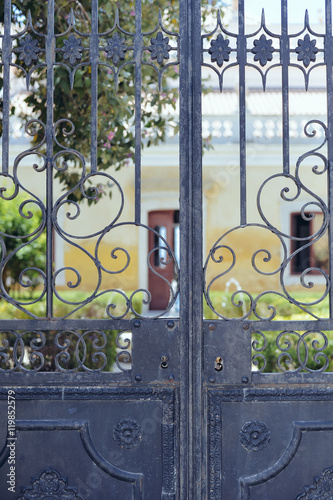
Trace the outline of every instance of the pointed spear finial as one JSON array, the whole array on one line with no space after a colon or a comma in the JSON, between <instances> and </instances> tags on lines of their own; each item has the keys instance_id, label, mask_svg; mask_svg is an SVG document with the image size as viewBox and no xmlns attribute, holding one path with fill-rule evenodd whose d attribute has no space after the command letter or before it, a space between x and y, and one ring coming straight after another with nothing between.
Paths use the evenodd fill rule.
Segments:
<instances>
[{"instance_id":1,"label":"pointed spear finial","mask_svg":"<svg viewBox=\"0 0 333 500\"><path fill-rule=\"evenodd\" d=\"M119 28L120 28L119 23L120 23L119 18L119 10L117 6L116 10L115 19L115 25Z\"/></svg>"},{"instance_id":2,"label":"pointed spear finial","mask_svg":"<svg viewBox=\"0 0 333 500\"><path fill-rule=\"evenodd\" d=\"M162 16L161 9L159 9L158 20L158 24L162 29Z\"/></svg>"},{"instance_id":3,"label":"pointed spear finial","mask_svg":"<svg viewBox=\"0 0 333 500\"><path fill-rule=\"evenodd\" d=\"M220 9L218 9L217 16L217 25L221 27L219 28L222 28L222 21Z\"/></svg>"},{"instance_id":4,"label":"pointed spear finial","mask_svg":"<svg viewBox=\"0 0 333 500\"><path fill-rule=\"evenodd\" d=\"M75 17L73 8L71 8L70 14L68 20L68 24L70 27L74 27L75 23Z\"/></svg>"}]
</instances>

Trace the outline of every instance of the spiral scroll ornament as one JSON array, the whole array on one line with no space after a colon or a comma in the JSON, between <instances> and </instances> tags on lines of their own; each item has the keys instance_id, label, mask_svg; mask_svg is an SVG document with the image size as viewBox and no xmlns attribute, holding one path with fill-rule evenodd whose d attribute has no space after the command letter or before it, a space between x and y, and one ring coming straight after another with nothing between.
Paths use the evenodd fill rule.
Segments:
<instances>
[{"instance_id":1,"label":"spiral scroll ornament","mask_svg":"<svg viewBox=\"0 0 333 500\"><path fill-rule=\"evenodd\" d=\"M311 120L305 125L304 130L305 135L310 138L315 137L317 127L322 129L324 139L320 145L299 157L296 166L294 175L285 173L272 175L261 184L257 194L257 207L262 223L249 223L232 228L221 236L215 243L208 254L204 268L205 282L204 293L207 304L217 316L223 319L246 319L273 320L277 314L276 308L270 305L265 305L269 296L281 297L301 310L318 319L315 311L312 307L322 302L328 294L330 287L330 280L326 269L316 266L309 265L304 267L299 277L299 283L305 291L313 288L314 284L311 278L313 274L319 275L322 279L321 295L316 299L298 298L286 283L286 274L293 260L304 250L313 248L314 244L323 239L327 233L329 218L329 212L328 207L324 200L308 187L303 181L303 172L305 160L314 162L311 171L313 175L318 176L324 175L328 170L328 163L327 158L321 150L327 143L327 128L323 123L317 120ZM230 312L223 313L223 309L217 309L213 303L212 294L213 288L218 284L220 289L225 288L227 281L232 278L237 266L239 248L234 248L229 242L249 230L254 230L274 236L275 242L274 248L259 248L253 251L251 259L251 267L258 277L278 276L281 290L265 290L256 296L248 290L239 288L231 295L230 304L236 312L231 316ZM319 226L307 236L301 237L283 231L278 227L271 223L263 202L264 192L273 193L276 183L283 183L284 187L278 193L282 203L287 205L298 200L303 204L298 214L306 222L313 220L319 213L321 217ZM282 259L278 265L273 264L272 255L278 244L281 249ZM213 268L220 271L208 280L207 277ZM296 242L297 246L293 248L292 242ZM308 201L303 201L305 196Z\"/></svg>"}]
</instances>

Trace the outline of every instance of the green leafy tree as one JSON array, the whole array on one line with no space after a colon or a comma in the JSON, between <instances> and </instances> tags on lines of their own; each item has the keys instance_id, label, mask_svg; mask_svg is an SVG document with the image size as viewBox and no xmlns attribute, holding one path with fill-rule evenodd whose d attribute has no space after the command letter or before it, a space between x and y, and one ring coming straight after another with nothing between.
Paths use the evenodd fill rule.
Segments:
<instances>
[{"instance_id":1,"label":"green leafy tree","mask_svg":"<svg viewBox=\"0 0 333 500\"><path fill-rule=\"evenodd\" d=\"M46 239L45 232L43 232L42 211L35 201L26 197L22 194L18 194L11 202L0 198L0 210L1 230L0 234L1 252L1 266L3 270L3 282L6 287L7 291L17 288L21 289L19 282L21 274L22 283L27 285L30 280L29 292L41 283L41 273L30 268L35 268L45 272L46 259L45 255Z\"/></svg>"},{"instance_id":2,"label":"green leafy tree","mask_svg":"<svg viewBox=\"0 0 333 500\"><path fill-rule=\"evenodd\" d=\"M133 0L122 2L114 0L100 0L98 11L99 33L107 33L116 21L116 13L119 8L119 22L114 31L100 37L100 60L114 68L114 70L100 64L98 72L98 97L97 170L119 169L134 159L135 150L134 105L135 99L134 64L126 64L119 70L123 63L133 61L133 38L131 34L135 33L135 4ZM91 120L91 69L88 50L91 27L91 0L56 0L55 5L55 34L59 35L56 44L56 63L54 78L54 123L63 119L56 132L59 142L66 147L76 150L89 161L91 148L90 140ZM163 60L154 50L152 39L159 36L160 27L153 33L144 37L143 62L152 62L160 69L166 64L174 62L163 74L159 90L157 72L148 64L143 64L141 97L142 145L147 147L165 140L168 129L179 130L172 113L167 114L162 111L175 109L178 96L177 82L178 78L177 51L168 49L177 47L177 35L179 31L178 10L178 0L142 0L142 33L152 32L158 25L160 11L164 29L176 35L161 33L165 41L167 58ZM46 93L45 51L45 37L47 22L47 3L34 0L13 0L13 23L19 29L29 28L16 43L16 63L27 72L33 67L41 63L30 75L30 92L26 100L29 111L22 117L27 121L33 116L46 123ZM67 191L74 188L81 178L82 170L78 156L69 154L66 158L62 158L64 168L57 175ZM210 16L215 17L217 8L222 7L221 0L205 1L202 13L204 19ZM33 144L38 145L44 133L42 128L34 133ZM68 70L64 64L71 68L79 64L71 83ZM33 45L27 57L25 42L32 40ZM77 189L70 197L79 200L83 194ZM99 186L101 195L108 191L106 186ZM71 127L67 119L75 126L75 132L70 132ZM61 149L55 142L55 153ZM22 70L17 69L18 76L23 76Z\"/></svg>"}]
</instances>

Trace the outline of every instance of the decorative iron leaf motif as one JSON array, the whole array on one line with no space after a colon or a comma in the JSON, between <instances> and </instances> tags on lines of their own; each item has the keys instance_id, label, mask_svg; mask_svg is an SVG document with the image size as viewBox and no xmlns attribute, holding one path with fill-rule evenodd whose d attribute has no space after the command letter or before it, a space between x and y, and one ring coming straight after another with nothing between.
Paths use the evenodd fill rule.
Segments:
<instances>
[{"instance_id":1,"label":"decorative iron leaf motif","mask_svg":"<svg viewBox=\"0 0 333 500\"><path fill-rule=\"evenodd\" d=\"M240 441L243 447L250 451L260 451L266 447L270 441L271 434L270 431L265 423L258 421L253 421L245 423L240 432Z\"/></svg>"},{"instance_id":2,"label":"decorative iron leaf motif","mask_svg":"<svg viewBox=\"0 0 333 500\"><path fill-rule=\"evenodd\" d=\"M304 67L308 67L311 61L315 62L316 58L316 54L317 54L319 49L316 46L316 40L311 40L309 34L306 34L303 40L298 40L298 45L295 50L298 55L298 61L303 61Z\"/></svg>"},{"instance_id":3,"label":"decorative iron leaf motif","mask_svg":"<svg viewBox=\"0 0 333 500\"><path fill-rule=\"evenodd\" d=\"M310 486L305 486L303 493L297 496L296 500L333 500L333 467L325 469L320 476L314 477L314 484Z\"/></svg>"},{"instance_id":4,"label":"decorative iron leaf motif","mask_svg":"<svg viewBox=\"0 0 333 500\"><path fill-rule=\"evenodd\" d=\"M255 53L254 60L259 62L261 66L266 66L267 62L272 60L273 56L272 55L275 49L272 46L272 40L266 38L266 37L263 33L259 39L254 40L254 46L250 52Z\"/></svg>"},{"instance_id":5,"label":"decorative iron leaf motif","mask_svg":"<svg viewBox=\"0 0 333 500\"><path fill-rule=\"evenodd\" d=\"M139 445L142 439L143 431L141 427L135 420L129 419L123 419L114 427L113 434L114 439L119 446L129 449L135 446Z\"/></svg>"},{"instance_id":6,"label":"decorative iron leaf motif","mask_svg":"<svg viewBox=\"0 0 333 500\"><path fill-rule=\"evenodd\" d=\"M148 48L149 52L151 52L151 59L154 60L156 59L159 64L161 65L164 59L169 59L169 52L172 48L168 43L170 38L164 37L162 31L159 31L156 36L156 38L151 37L151 44Z\"/></svg>"},{"instance_id":7,"label":"decorative iron leaf motif","mask_svg":"<svg viewBox=\"0 0 333 500\"><path fill-rule=\"evenodd\" d=\"M23 62L28 66L32 65L33 63L38 61L38 55L40 52L40 48L38 44L38 40L32 38L30 34L28 34L20 40L20 47L18 47L16 51L20 53L19 60Z\"/></svg>"},{"instance_id":8,"label":"decorative iron leaf motif","mask_svg":"<svg viewBox=\"0 0 333 500\"><path fill-rule=\"evenodd\" d=\"M121 60L125 60L125 54L127 51L127 47L125 42L125 38L121 38L119 34L120 33L115 33L113 37L107 39L107 46L105 47L105 51L108 59L112 59L113 63L116 64Z\"/></svg>"},{"instance_id":9,"label":"decorative iron leaf motif","mask_svg":"<svg viewBox=\"0 0 333 500\"><path fill-rule=\"evenodd\" d=\"M39 477L33 477L31 481L31 486L21 488L21 495L16 500L84 500L81 496L77 495L77 488L72 487L68 487L67 478L62 478L58 472L52 468L48 468L43 471Z\"/></svg>"},{"instance_id":10,"label":"decorative iron leaf motif","mask_svg":"<svg viewBox=\"0 0 333 500\"><path fill-rule=\"evenodd\" d=\"M81 40L80 38L76 38L75 35L71 34L68 40L64 40L64 44L61 50L63 54L64 59L68 59L71 65L75 64L77 60L81 60L82 56L83 48L81 44Z\"/></svg>"},{"instance_id":11,"label":"decorative iron leaf motif","mask_svg":"<svg viewBox=\"0 0 333 500\"><path fill-rule=\"evenodd\" d=\"M229 46L229 40L224 38L222 34L219 34L215 40L211 40L210 45L211 45L207 52L211 55L211 62L216 62L219 67L222 67L224 61L229 62L229 56L231 49Z\"/></svg>"}]
</instances>

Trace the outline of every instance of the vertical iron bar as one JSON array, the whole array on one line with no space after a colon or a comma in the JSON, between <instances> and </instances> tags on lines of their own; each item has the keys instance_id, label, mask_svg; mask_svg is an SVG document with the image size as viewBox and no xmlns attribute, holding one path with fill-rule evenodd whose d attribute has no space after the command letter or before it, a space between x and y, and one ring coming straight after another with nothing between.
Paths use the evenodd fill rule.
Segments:
<instances>
[{"instance_id":1,"label":"vertical iron bar","mask_svg":"<svg viewBox=\"0 0 333 500\"><path fill-rule=\"evenodd\" d=\"M282 129L283 137L283 173L288 174L290 170L290 152L289 121L289 61L290 57L289 52L288 23L288 0L281 0L281 53L280 53L282 68L282 117L283 125Z\"/></svg>"},{"instance_id":2,"label":"vertical iron bar","mask_svg":"<svg viewBox=\"0 0 333 500\"><path fill-rule=\"evenodd\" d=\"M328 207L330 216L328 229L329 241L329 268L330 278L332 281L333 271L333 230L332 217L333 195L333 110L332 106L333 94L333 77L332 75L333 63L332 23L332 9L331 0L326 0L325 4L325 21L326 25L325 48L325 55L327 86L327 144L328 166ZM330 318L333 318L333 299L332 286L330 292Z\"/></svg>"},{"instance_id":3,"label":"vertical iron bar","mask_svg":"<svg viewBox=\"0 0 333 500\"><path fill-rule=\"evenodd\" d=\"M244 0L239 0L239 9L238 13L239 23L239 31L237 53L239 68L239 115L240 147L240 224L244 226L247 222L247 212L246 208L247 200L246 198L247 194L246 171L246 101L245 74L246 52L245 23L244 25Z\"/></svg>"},{"instance_id":4,"label":"vertical iron bar","mask_svg":"<svg viewBox=\"0 0 333 500\"><path fill-rule=\"evenodd\" d=\"M97 141L98 107L98 70L99 48L98 23L98 0L92 0L91 5L91 25L90 48L91 81L91 172L97 172Z\"/></svg>"},{"instance_id":5,"label":"vertical iron bar","mask_svg":"<svg viewBox=\"0 0 333 500\"><path fill-rule=\"evenodd\" d=\"M3 71L3 120L2 143L2 173L6 175L8 172L9 164L8 166L9 158L9 124L10 102L10 73L11 51L11 0L5 0L4 5L4 31L2 49Z\"/></svg>"},{"instance_id":6,"label":"vertical iron bar","mask_svg":"<svg viewBox=\"0 0 333 500\"><path fill-rule=\"evenodd\" d=\"M189 392L190 370L192 355L190 348L190 288L187 278L189 274L189 263L190 247L189 240L190 224L186 215L189 209L189 166L190 162L189 133L189 104L188 87L190 79L188 64L190 53L189 35L191 31L189 27L189 14L191 6L189 0L180 0L179 6L180 36L179 40L180 46L180 68L179 73L180 77L179 88L180 114L179 146L180 164L180 232L179 236L180 248L180 299L179 303L180 325L180 367L184 368L180 370L180 489L179 498L190 498L189 490L191 470L190 464L192 453L191 429L192 425L191 410L192 398ZM188 365L186 365L186 353L188 353ZM189 371L183 367L189 366Z\"/></svg>"},{"instance_id":7,"label":"vertical iron bar","mask_svg":"<svg viewBox=\"0 0 333 500\"><path fill-rule=\"evenodd\" d=\"M181 270L180 281L180 325L181 335L180 366L183 367L181 382L181 437L180 448L181 452L180 463L182 464L180 498L204 498L200 492L206 487L202 475L203 458L205 451L202 429L203 410L202 393L202 374L203 366L202 343L203 306L202 301L203 280L202 271L202 157L201 117L201 0L182 0L180 4L180 266Z\"/></svg>"},{"instance_id":8,"label":"vertical iron bar","mask_svg":"<svg viewBox=\"0 0 333 500\"><path fill-rule=\"evenodd\" d=\"M141 84L141 70L142 48L142 13L141 0L136 0L135 15L135 26L134 49L135 71L135 223L139 224L141 221Z\"/></svg>"},{"instance_id":9,"label":"vertical iron bar","mask_svg":"<svg viewBox=\"0 0 333 500\"><path fill-rule=\"evenodd\" d=\"M53 129L54 115L53 111L54 99L54 73L55 51L54 22L54 0L48 0L47 25L47 33L45 43L45 53L47 69L47 102L46 100L47 110L46 137L47 159L46 182L46 235L47 239L46 258L46 285L47 289L46 300L46 309L47 317L50 318L53 316L53 291L52 287L53 275L53 228L52 221L53 199Z\"/></svg>"}]
</instances>

